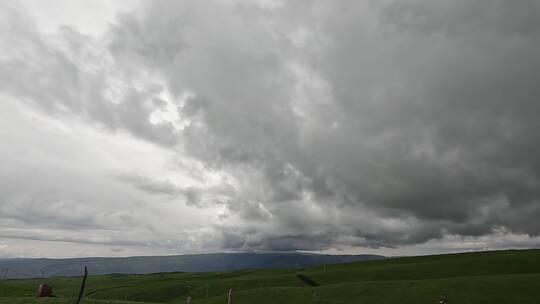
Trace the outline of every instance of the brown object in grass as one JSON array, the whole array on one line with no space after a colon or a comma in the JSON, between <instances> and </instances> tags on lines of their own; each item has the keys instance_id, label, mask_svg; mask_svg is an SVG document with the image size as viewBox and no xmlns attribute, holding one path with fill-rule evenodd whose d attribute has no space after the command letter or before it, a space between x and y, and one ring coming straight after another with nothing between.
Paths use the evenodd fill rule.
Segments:
<instances>
[{"instance_id":1,"label":"brown object in grass","mask_svg":"<svg viewBox=\"0 0 540 304\"><path fill-rule=\"evenodd\" d=\"M51 297L52 295L52 287L49 285L45 283L43 283L39 285L37 292L38 297Z\"/></svg>"}]
</instances>

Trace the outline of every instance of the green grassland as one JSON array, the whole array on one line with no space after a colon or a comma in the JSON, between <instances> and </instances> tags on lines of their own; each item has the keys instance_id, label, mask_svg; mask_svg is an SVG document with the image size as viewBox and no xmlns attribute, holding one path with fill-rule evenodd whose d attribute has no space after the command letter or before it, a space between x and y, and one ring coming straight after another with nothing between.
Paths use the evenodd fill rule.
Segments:
<instances>
[{"instance_id":1,"label":"green grassland","mask_svg":"<svg viewBox=\"0 0 540 304\"><path fill-rule=\"evenodd\" d=\"M127 275L117 274L88 277L85 304L106 303L131 303L135 302L158 303L185 303L188 296L193 298L192 304L203 304L226 303L228 289L233 288L233 303L245 304L254 303L321 303L360 303L364 304L397 303L435 303L440 295L446 295L451 303L540 303L540 250L512 250L417 257L394 258L383 260L321 266L304 269L301 273L320 285L316 287L309 286L297 277L296 269L261 270L251 270L217 273L170 273L139 275ZM80 284L80 278L59 278L24 280L8 280L0 283L0 304L38 303L49 304L73 303ZM56 298L48 299L35 299L35 291L40 283L45 281L53 287Z\"/></svg>"}]
</instances>

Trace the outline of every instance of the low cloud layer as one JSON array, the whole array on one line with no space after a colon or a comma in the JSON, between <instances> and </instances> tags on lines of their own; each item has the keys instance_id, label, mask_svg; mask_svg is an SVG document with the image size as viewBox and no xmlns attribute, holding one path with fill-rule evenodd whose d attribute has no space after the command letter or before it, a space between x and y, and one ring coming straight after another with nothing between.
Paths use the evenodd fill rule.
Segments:
<instances>
[{"instance_id":1,"label":"low cloud layer","mask_svg":"<svg viewBox=\"0 0 540 304\"><path fill-rule=\"evenodd\" d=\"M49 243L94 244L110 255L256 250L291 250L365 252L408 254L474 249L540 246L540 185L539 86L540 73L540 4L533 0L510 4L502 0L408 1L213 1L149 1L138 3L137 9L117 11L99 33L86 33L79 24L67 24L45 33L28 5L7 1L0 13L0 161L0 219L0 255L18 256L29 242L43 242L43 251L32 255L57 255Z\"/></svg>"}]
</instances>

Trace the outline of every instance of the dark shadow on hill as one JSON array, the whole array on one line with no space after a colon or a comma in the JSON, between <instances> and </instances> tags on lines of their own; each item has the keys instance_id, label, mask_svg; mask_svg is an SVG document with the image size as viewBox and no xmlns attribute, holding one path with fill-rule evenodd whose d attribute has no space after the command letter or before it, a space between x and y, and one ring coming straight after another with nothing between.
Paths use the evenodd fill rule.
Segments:
<instances>
[{"instance_id":1,"label":"dark shadow on hill","mask_svg":"<svg viewBox=\"0 0 540 304\"><path fill-rule=\"evenodd\" d=\"M315 287L319 286L320 285L308 277L302 274L297 274L297 278L299 279L306 284L310 286Z\"/></svg>"}]
</instances>

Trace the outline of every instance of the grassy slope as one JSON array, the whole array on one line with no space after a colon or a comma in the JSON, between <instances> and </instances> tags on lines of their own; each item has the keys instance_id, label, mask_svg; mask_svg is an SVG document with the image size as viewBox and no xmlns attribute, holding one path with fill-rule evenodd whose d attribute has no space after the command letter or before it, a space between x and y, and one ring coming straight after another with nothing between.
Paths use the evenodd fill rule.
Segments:
<instances>
[{"instance_id":1,"label":"grassy slope","mask_svg":"<svg viewBox=\"0 0 540 304\"><path fill-rule=\"evenodd\" d=\"M306 269L303 273L321 285L315 289L315 296L318 303L433 303L441 293L447 295L452 303L540 303L540 254L540 250L521 250L403 258L376 261L331 265ZM88 277L87 294L90 299L108 299L170 303L185 303L186 296L191 295L195 304L225 303L227 290L232 287L234 291L234 303L314 303L312 289L296 278L295 269L275 270L240 271L223 273L181 273L142 275L112 275ZM0 295L13 297L32 296L40 280L10 280L0 286ZM54 278L46 281L54 287L54 293L61 297L72 297L78 289L79 278ZM71 303L38 301L28 298L23 302L8 301L0 299L0 303Z\"/></svg>"},{"instance_id":2,"label":"grassy slope","mask_svg":"<svg viewBox=\"0 0 540 304\"><path fill-rule=\"evenodd\" d=\"M0 304L72 304L75 302L75 298L46 298L24 297L19 297L15 298L0 298ZM88 304L141 304L141 302L120 301L102 300L85 300L81 303Z\"/></svg>"}]
</instances>

